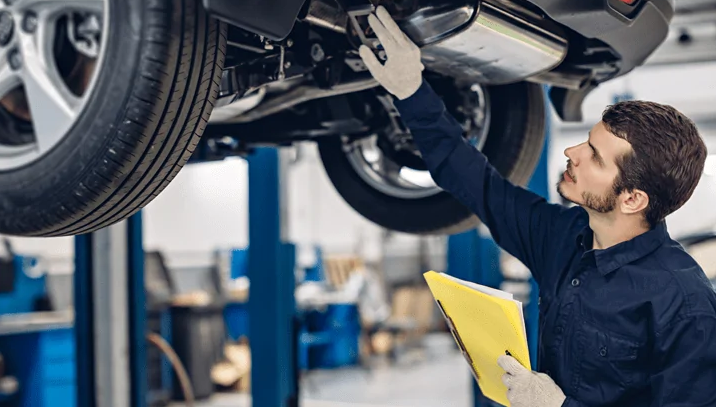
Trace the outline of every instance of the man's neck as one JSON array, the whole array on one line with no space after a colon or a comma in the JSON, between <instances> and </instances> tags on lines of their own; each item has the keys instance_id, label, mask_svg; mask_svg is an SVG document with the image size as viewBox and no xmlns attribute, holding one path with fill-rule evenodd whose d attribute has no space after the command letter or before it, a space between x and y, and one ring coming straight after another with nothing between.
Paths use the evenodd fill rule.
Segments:
<instances>
[{"instance_id":1,"label":"man's neck","mask_svg":"<svg viewBox=\"0 0 716 407\"><path fill-rule=\"evenodd\" d=\"M648 228L644 226L640 220L632 219L616 219L600 214L590 214L590 227L593 232L593 244L592 248L598 250L605 249L618 244L629 240L648 231Z\"/></svg>"}]
</instances>

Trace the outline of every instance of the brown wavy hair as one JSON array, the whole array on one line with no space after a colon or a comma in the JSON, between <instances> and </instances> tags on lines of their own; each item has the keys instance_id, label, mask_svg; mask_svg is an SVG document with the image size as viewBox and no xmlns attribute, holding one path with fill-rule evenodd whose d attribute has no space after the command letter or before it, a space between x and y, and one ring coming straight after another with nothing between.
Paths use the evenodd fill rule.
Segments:
<instances>
[{"instance_id":1,"label":"brown wavy hair","mask_svg":"<svg viewBox=\"0 0 716 407\"><path fill-rule=\"evenodd\" d=\"M707 154L706 146L693 121L671 106L645 101L623 101L607 107L603 112L602 121L607 129L616 136L624 139L631 144L632 151L617 159L619 172L614 184L615 193L637 189L644 191L649 196L649 202L644 214L646 222L652 227L683 205L692 195L702 175Z\"/></svg>"}]
</instances>

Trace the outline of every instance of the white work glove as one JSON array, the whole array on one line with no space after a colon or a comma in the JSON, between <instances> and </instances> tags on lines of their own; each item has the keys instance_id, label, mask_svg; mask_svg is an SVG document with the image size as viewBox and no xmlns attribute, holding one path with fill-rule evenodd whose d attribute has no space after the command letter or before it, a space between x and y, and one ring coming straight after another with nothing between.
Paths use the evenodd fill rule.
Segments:
<instances>
[{"instance_id":1,"label":"white work glove","mask_svg":"<svg viewBox=\"0 0 716 407\"><path fill-rule=\"evenodd\" d=\"M381 64L371 49L365 45L361 45L359 53L364 63L374 78L389 92L402 100L414 94L422 84L422 73L424 67L421 61L421 55L420 48L405 35L384 7L379 5L375 14L371 13L368 17L369 24L385 51L387 59L385 65Z\"/></svg>"},{"instance_id":2,"label":"white work glove","mask_svg":"<svg viewBox=\"0 0 716 407\"><path fill-rule=\"evenodd\" d=\"M507 397L510 403L510 407L561 407L565 401L566 397L562 391L550 377L544 373L534 372L527 369L518 362L514 357L503 355L498 358L498 363L506 372L502 377L502 381L508 387Z\"/></svg>"}]
</instances>

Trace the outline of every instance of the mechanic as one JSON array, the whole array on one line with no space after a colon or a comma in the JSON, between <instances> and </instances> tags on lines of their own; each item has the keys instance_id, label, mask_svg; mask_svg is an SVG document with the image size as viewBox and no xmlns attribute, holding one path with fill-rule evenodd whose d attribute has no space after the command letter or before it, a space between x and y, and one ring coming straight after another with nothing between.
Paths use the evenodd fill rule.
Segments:
<instances>
[{"instance_id":1,"label":"mechanic","mask_svg":"<svg viewBox=\"0 0 716 407\"><path fill-rule=\"evenodd\" d=\"M584 143L566 149L567 165L558 189L561 196L577 205L570 208L549 203L538 195L509 183L489 164L485 156L465 141L462 129L427 82L423 80L420 50L400 29L386 10L380 6L368 20L388 58L384 65L367 46L360 47L359 54L375 79L396 98L395 105L410 131L435 182L473 210L488 227L496 243L527 265L540 287L540 321L539 372L527 370L511 356L502 356L499 360L511 407L644 406L716 407L716 296L707 278L695 261L670 237L663 219L688 201L701 176L708 152L693 122L672 107L645 101L628 101L609 106Z\"/></svg>"}]
</instances>

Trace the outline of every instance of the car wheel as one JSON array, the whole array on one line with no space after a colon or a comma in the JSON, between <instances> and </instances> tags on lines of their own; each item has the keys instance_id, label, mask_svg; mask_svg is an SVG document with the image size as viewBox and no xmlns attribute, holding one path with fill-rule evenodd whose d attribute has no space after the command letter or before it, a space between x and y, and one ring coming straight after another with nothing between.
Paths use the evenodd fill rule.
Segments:
<instances>
[{"instance_id":1,"label":"car wheel","mask_svg":"<svg viewBox=\"0 0 716 407\"><path fill-rule=\"evenodd\" d=\"M319 143L320 156L327 174L334 186L347 203L364 217L383 227L397 231L418 234L453 234L473 228L480 222L475 215L451 195L435 185L395 108L385 101L386 96L377 96L384 100L383 104L388 117L393 118L393 124L366 137L355 139L344 137L327 138ZM526 185L541 155L545 132L545 102L541 86L525 82L496 86L473 86L469 89L459 88L449 79L435 77L429 81L437 93L441 95L449 112L464 126L464 134L475 148L481 150L496 169L515 184Z\"/></svg>"},{"instance_id":2,"label":"car wheel","mask_svg":"<svg viewBox=\"0 0 716 407\"><path fill-rule=\"evenodd\" d=\"M87 233L120 221L137 212L161 192L176 175L191 155L206 125L218 92L226 45L226 25L208 17L199 0L15 0L0 3L0 154L0 233L25 236L63 236Z\"/></svg>"}]
</instances>

